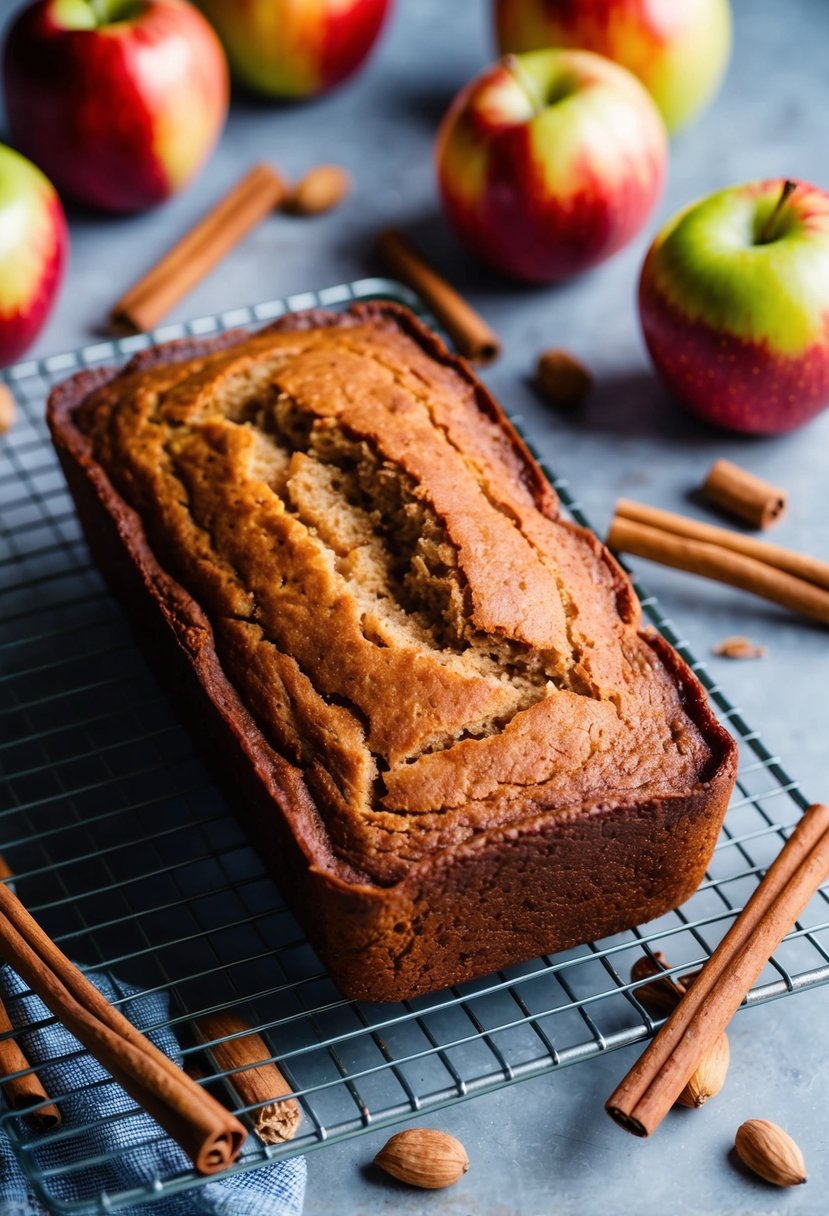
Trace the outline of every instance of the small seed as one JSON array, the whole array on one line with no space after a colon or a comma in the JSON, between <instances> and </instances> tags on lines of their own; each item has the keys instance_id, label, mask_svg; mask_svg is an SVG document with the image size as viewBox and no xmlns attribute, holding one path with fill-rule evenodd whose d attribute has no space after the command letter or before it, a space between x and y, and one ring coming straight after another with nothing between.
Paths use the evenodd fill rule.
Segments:
<instances>
[{"instance_id":1,"label":"small seed","mask_svg":"<svg viewBox=\"0 0 829 1216\"><path fill-rule=\"evenodd\" d=\"M15 400L9 388L4 384L0 382L0 434L5 434L14 424L16 413L16 407Z\"/></svg>"},{"instance_id":2,"label":"small seed","mask_svg":"<svg viewBox=\"0 0 829 1216\"><path fill-rule=\"evenodd\" d=\"M468 1156L462 1144L449 1134L434 1129L417 1128L403 1131L392 1136L375 1158L375 1164L392 1176L412 1186L430 1189L438 1189L455 1184L469 1168Z\"/></svg>"},{"instance_id":3,"label":"small seed","mask_svg":"<svg viewBox=\"0 0 829 1216\"><path fill-rule=\"evenodd\" d=\"M284 205L285 210L297 215L311 215L320 214L336 207L351 191L351 178L344 168L336 165L319 165L312 169L297 183Z\"/></svg>"},{"instance_id":4,"label":"small seed","mask_svg":"<svg viewBox=\"0 0 829 1216\"><path fill-rule=\"evenodd\" d=\"M543 352L537 361L536 380L539 389L543 395L551 404L568 409L573 409L583 404L593 386L593 379L590 373L582 363L566 351L558 349L550 349Z\"/></svg>"},{"instance_id":5,"label":"small seed","mask_svg":"<svg viewBox=\"0 0 829 1216\"><path fill-rule=\"evenodd\" d=\"M742 1124L736 1133L735 1144L736 1152L745 1165L767 1181L778 1186L794 1186L804 1183L807 1177L803 1155L794 1140L781 1128L768 1120L752 1119Z\"/></svg>"}]
</instances>

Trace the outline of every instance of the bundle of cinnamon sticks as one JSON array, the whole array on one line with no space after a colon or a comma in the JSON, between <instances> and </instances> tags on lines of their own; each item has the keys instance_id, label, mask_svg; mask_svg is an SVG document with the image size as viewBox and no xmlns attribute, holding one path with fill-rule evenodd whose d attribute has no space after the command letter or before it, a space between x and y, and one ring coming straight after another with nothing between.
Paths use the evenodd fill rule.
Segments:
<instances>
[{"instance_id":1,"label":"bundle of cinnamon sticks","mask_svg":"<svg viewBox=\"0 0 829 1216\"><path fill-rule=\"evenodd\" d=\"M746 535L622 498L617 502L615 515L607 537L607 545L616 552L643 558L739 588L776 603L829 626L829 563Z\"/></svg>"},{"instance_id":2,"label":"bundle of cinnamon sticks","mask_svg":"<svg viewBox=\"0 0 829 1216\"><path fill-rule=\"evenodd\" d=\"M809 808L737 919L642 1056L634 1065L606 1103L607 1112L621 1127L640 1137L652 1134L672 1107L701 1060L724 1030L780 942L800 915L813 894L829 877L829 807L816 803Z\"/></svg>"},{"instance_id":3,"label":"bundle of cinnamon sticks","mask_svg":"<svg viewBox=\"0 0 829 1216\"><path fill-rule=\"evenodd\" d=\"M123 1016L55 945L8 887L0 881L0 957L16 971L65 1027L102 1063L116 1081L181 1145L201 1174L213 1174L231 1164L238 1155L246 1135L243 1125ZM44 1101L45 1095L37 1094L38 1109L55 1123Z\"/></svg>"}]
</instances>

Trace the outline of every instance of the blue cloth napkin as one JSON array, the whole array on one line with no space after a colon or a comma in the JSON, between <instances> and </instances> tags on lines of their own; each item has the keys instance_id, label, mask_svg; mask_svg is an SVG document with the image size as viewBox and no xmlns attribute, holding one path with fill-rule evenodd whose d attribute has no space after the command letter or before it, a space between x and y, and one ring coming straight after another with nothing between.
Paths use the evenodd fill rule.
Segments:
<instances>
[{"instance_id":1,"label":"blue cloth napkin","mask_svg":"<svg viewBox=\"0 0 829 1216\"><path fill-rule=\"evenodd\" d=\"M135 1109L135 1103L62 1025L55 1023L44 1027L21 1030L18 1041L31 1064L49 1061L37 1070L48 1094L70 1094L60 1102L63 1134L83 1125L88 1129L77 1136L67 1135L34 1149L34 1158L40 1170L91 1161L83 1170L48 1178L48 1193L57 1201L97 1200L103 1190L112 1194L191 1171L190 1160L150 1117L142 1112L124 1119L111 1117ZM295 1157L166 1196L153 1202L123 1210L124 1216L299 1216L302 1209L306 1176L305 1158ZM181 1063L180 1046L170 1028L147 1030L167 1021L169 1011L167 994L140 990L99 973L87 973L88 978L111 1003L129 997L120 1010L174 1061ZM0 1132L0 1216L46 1216L48 1210L34 1194L19 1165L7 1136ZM14 1026L31 1026L52 1016L38 997L31 994L19 976L5 965L0 971L0 992ZM256 1138L250 1135L241 1156L257 1154Z\"/></svg>"}]
</instances>

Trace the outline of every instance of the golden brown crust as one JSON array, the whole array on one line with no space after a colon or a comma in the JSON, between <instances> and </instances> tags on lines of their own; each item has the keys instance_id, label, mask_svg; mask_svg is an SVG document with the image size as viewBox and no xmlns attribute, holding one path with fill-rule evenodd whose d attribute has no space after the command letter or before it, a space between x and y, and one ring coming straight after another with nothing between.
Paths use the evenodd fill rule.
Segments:
<instances>
[{"instance_id":1,"label":"golden brown crust","mask_svg":"<svg viewBox=\"0 0 829 1216\"><path fill-rule=\"evenodd\" d=\"M622 890L608 889L605 931L633 923L696 885L715 838L733 776L733 744L712 719L696 682L661 640L639 631L638 609L626 578L595 538L558 518L556 497L496 405L475 379L406 313L389 306L361 306L347 314L298 316L223 352L197 343L142 356L119 375L77 381L51 400L50 423L83 518L107 514L118 535L96 545L128 551L127 582L145 562L154 567L150 597L165 613L181 648L183 603L199 615L199 651L211 673L197 678L197 699L222 682L233 712L215 711L227 752L284 757L276 778L248 773L254 830L268 852L283 837L281 874L305 906L306 924L343 985L387 998L435 983L416 929L427 893L435 917L458 880L481 919L481 868L525 856L527 880L548 883L563 842L586 838L604 856L611 835L639 824L639 851L664 854L654 876L626 874ZM496 934L481 921L482 942L447 960L439 982L603 931L599 913L585 911L578 936L559 910L554 934L547 905L536 933L514 913ZM354 974L354 964L367 950L375 954L375 981ZM685 832L694 847L693 859L670 851Z\"/></svg>"}]
</instances>

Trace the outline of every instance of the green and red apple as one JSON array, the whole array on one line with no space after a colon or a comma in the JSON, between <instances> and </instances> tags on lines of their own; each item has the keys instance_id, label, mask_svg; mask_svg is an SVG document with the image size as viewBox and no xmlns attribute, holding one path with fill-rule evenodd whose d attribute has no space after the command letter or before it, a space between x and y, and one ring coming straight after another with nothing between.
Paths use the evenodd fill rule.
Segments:
<instances>
[{"instance_id":1,"label":"green and red apple","mask_svg":"<svg viewBox=\"0 0 829 1216\"><path fill-rule=\"evenodd\" d=\"M10 148L0 145L0 365L5 365L20 357L35 338L51 310L62 279L68 241L64 214L56 192L45 176L27 159Z\"/></svg>"},{"instance_id":2,"label":"green and red apple","mask_svg":"<svg viewBox=\"0 0 829 1216\"><path fill-rule=\"evenodd\" d=\"M219 34L225 47L234 77L245 86L272 98L301 99L317 95L338 85L358 69L375 45L392 0L220 0L196 0Z\"/></svg>"},{"instance_id":3,"label":"green and red apple","mask_svg":"<svg viewBox=\"0 0 829 1216\"><path fill-rule=\"evenodd\" d=\"M671 392L699 418L735 431L766 435L786 432L802 424L829 405L829 193L806 183L788 183L775 179L725 189L684 209L659 232L646 257L639 282L639 305L643 335L655 365Z\"/></svg>"},{"instance_id":4,"label":"green and red apple","mask_svg":"<svg viewBox=\"0 0 829 1216\"><path fill-rule=\"evenodd\" d=\"M651 97L632 74L603 57L581 50L545 50L505 58L470 83L456 98L440 126L436 153L439 188L446 218L464 245L479 259L508 275L534 283L564 280L593 266L623 247L643 226L660 192L666 167L667 137L662 119Z\"/></svg>"},{"instance_id":5,"label":"green and red apple","mask_svg":"<svg viewBox=\"0 0 829 1216\"><path fill-rule=\"evenodd\" d=\"M546 47L580 47L605 55L632 71L652 94L671 132L685 124L713 98L723 77L730 54L732 31L731 14L728 0L495 0L495 18L498 42L502 52L523 52Z\"/></svg>"},{"instance_id":6,"label":"green and red apple","mask_svg":"<svg viewBox=\"0 0 829 1216\"><path fill-rule=\"evenodd\" d=\"M228 97L228 67L218 38L204 16L185 0L38 0L21 11L9 30L4 57L4 83L8 120L14 143L47 173L64 198L111 212L133 211L157 204L185 185L203 164L215 144L225 120Z\"/></svg>"}]
</instances>

